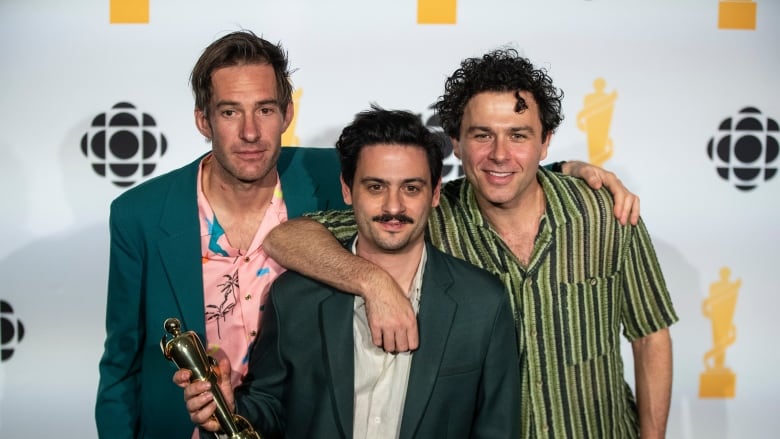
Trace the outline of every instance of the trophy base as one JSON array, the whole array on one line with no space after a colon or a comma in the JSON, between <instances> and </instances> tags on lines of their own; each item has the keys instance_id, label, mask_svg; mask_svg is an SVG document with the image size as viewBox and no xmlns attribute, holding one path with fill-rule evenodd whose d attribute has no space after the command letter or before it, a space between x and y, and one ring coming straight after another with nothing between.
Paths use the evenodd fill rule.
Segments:
<instances>
[{"instance_id":1,"label":"trophy base","mask_svg":"<svg viewBox=\"0 0 780 439\"><path fill-rule=\"evenodd\" d=\"M734 398L736 386L736 375L728 368L708 370L700 375L699 398Z\"/></svg>"}]
</instances>

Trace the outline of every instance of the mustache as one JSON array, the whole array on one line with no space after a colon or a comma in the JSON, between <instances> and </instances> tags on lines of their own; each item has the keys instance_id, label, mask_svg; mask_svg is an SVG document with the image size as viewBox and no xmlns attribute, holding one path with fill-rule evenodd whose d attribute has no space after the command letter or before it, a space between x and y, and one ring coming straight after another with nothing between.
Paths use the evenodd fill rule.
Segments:
<instances>
[{"instance_id":1,"label":"mustache","mask_svg":"<svg viewBox=\"0 0 780 439\"><path fill-rule=\"evenodd\" d=\"M412 218L402 214L384 214L378 215L373 217L372 220L376 222L381 222L398 221L402 223L412 224L415 222Z\"/></svg>"}]
</instances>

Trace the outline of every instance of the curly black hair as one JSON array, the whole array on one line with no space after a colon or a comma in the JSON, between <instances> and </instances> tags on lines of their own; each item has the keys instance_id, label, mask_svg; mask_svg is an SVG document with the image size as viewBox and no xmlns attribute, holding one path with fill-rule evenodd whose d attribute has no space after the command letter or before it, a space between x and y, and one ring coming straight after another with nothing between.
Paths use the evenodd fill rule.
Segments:
<instances>
[{"instance_id":1,"label":"curly black hair","mask_svg":"<svg viewBox=\"0 0 780 439\"><path fill-rule=\"evenodd\" d=\"M483 92L499 92L514 91L517 98L516 112L521 112L528 108L520 93L524 91L532 94L539 108L542 127L542 139L554 132L564 118L561 112L563 95L563 91L555 87L545 69L535 68L529 60L519 55L515 49L507 48L492 51L479 58L468 58L462 61L460 67L446 80L444 93L433 106L441 121L441 125L445 133L452 138L459 139L462 119L466 105L473 96Z\"/></svg>"}]
</instances>

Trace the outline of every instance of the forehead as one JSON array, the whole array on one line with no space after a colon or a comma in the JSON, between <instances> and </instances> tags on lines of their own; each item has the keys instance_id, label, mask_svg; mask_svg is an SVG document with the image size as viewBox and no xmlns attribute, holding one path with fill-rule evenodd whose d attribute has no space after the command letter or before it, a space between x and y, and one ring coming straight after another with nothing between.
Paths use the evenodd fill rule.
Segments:
<instances>
[{"instance_id":1,"label":"forehead","mask_svg":"<svg viewBox=\"0 0 780 439\"><path fill-rule=\"evenodd\" d=\"M422 147L411 145L389 144L374 144L362 148L358 157L356 173L362 176L367 176L385 179L401 179L420 178L430 180L430 170L428 166L426 153Z\"/></svg>"},{"instance_id":2,"label":"forehead","mask_svg":"<svg viewBox=\"0 0 780 439\"><path fill-rule=\"evenodd\" d=\"M525 101L528 108L520 112L516 111L518 100L514 91L506 91L504 92L482 92L475 95L469 100L464 110L463 123L470 125L489 126L500 121L506 122L511 120L520 121L526 124L536 122L541 123L540 119L538 106L532 94L526 91L521 91L519 94Z\"/></svg>"},{"instance_id":3,"label":"forehead","mask_svg":"<svg viewBox=\"0 0 780 439\"><path fill-rule=\"evenodd\" d=\"M271 93L275 95L276 85L276 79L273 67L269 64L242 64L244 65L227 66L216 69L212 72L211 79L214 93L214 97L223 96L231 96L252 93Z\"/></svg>"}]
</instances>

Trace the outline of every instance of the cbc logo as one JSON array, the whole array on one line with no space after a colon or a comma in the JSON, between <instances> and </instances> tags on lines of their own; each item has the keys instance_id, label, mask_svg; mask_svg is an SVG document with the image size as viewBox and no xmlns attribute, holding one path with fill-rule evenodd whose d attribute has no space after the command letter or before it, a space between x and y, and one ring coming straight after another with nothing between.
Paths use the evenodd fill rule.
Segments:
<instances>
[{"instance_id":1,"label":"cbc logo","mask_svg":"<svg viewBox=\"0 0 780 439\"><path fill-rule=\"evenodd\" d=\"M453 146L449 137L444 132L439 117L435 114L431 114L424 121L425 126L440 138L444 157L443 162L442 177L443 183L463 176L463 172L461 162L453 153ZM430 106L428 110L433 109Z\"/></svg>"},{"instance_id":2,"label":"cbc logo","mask_svg":"<svg viewBox=\"0 0 780 439\"><path fill-rule=\"evenodd\" d=\"M24 327L20 320L14 316L13 309L9 303L0 299L0 320L1 328L0 330L2 345L0 349L0 361L5 361L11 358L15 349L21 341L24 335Z\"/></svg>"},{"instance_id":3,"label":"cbc logo","mask_svg":"<svg viewBox=\"0 0 780 439\"><path fill-rule=\"evenodd\" d=\"M142 180L153 172L157 164L157 160L165 154L167 147L167 139L158 129L155 120L148 114L137 110L131 103L121 102L113 106L111 110L96 116L93 120L91 126L81 139L81 150L90 163L94 171L102 177L106 178L118 187L129 187Z\"/></svg>"},{"instance_id":4,"label":"cbc logo","mask_svg":"<svg viewBox=\"0 0 780 439\"><path fill-rule=\"evenodd\" d=\"M707 148L707 154L716 167L717 174L723 179L735 185L737 189L744 191L752 190L760 184L773 178L777 172L778 165L777 160L780 149L778 138L780 134L780 127L777 121L764 115L757 109L750 106L741 110L736 116L727 118L721 122L718 133L709 141Z\"/></svg>"}]
</instances>

